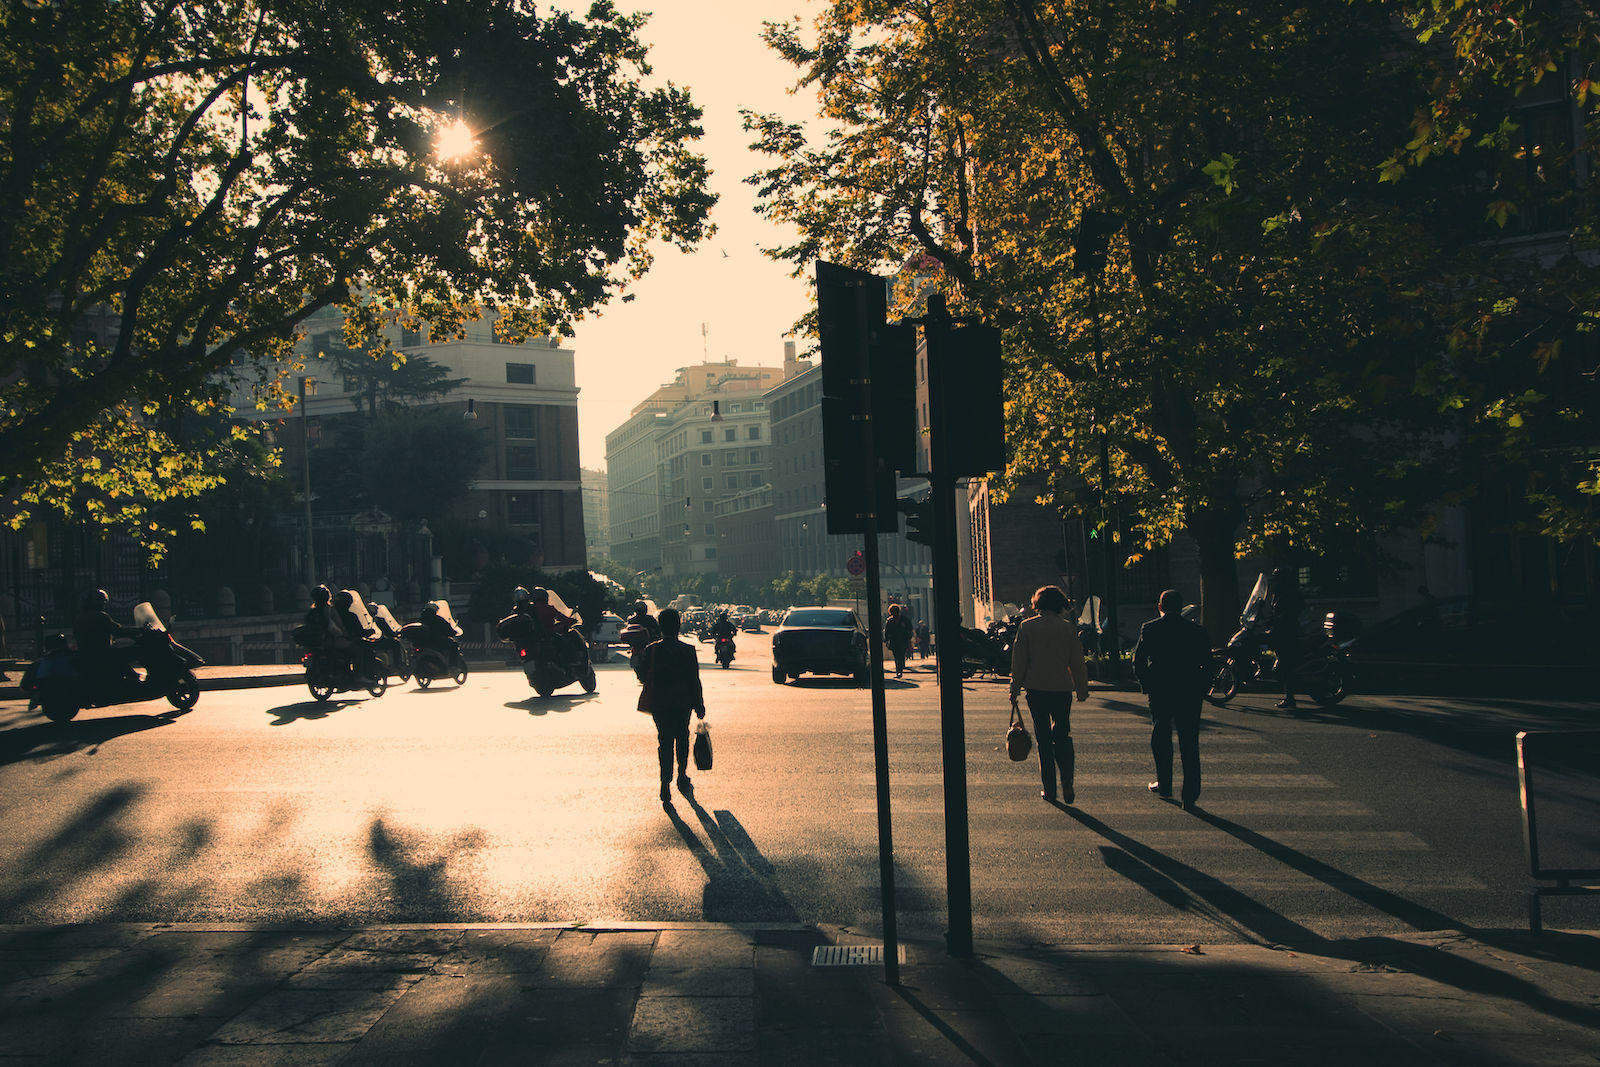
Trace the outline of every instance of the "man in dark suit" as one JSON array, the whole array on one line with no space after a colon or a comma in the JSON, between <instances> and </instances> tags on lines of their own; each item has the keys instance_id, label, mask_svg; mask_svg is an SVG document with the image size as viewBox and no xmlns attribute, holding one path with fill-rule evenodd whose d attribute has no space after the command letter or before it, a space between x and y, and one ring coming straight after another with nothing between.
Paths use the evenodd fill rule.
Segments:
<instances>
[{"instance_id":1,"label":"man in dark suit","mask_svg":"<svg viewBox=\"0 0 1600 1067\"><path fill-rule=\"evenodd\" d=\"M1182 598L1178 591L1168 589L1159 596L1159 617L1143 624L1134 653L1134 670L1148 699L1152 720L1151 748L1155 760L1157 780L1148 784L1149 790L1168 800L1172 795L1172 731L1176 728L1183 772L1182 803L1184 810L1193 810L1200 792L1201 780L1198 735L1202 700L1209 687L1212 658L1208 636L1201 626L1181 617Z\"/></svg>"}]
</instances>

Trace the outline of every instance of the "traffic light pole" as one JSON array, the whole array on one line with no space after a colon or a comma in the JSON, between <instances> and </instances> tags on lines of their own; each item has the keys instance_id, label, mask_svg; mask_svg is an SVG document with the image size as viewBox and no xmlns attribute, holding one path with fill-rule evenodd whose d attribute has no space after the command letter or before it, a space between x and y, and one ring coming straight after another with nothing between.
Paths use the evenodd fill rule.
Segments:
<instances>
[{"instance_id":1,"label":"traffic light pole","mask_svg":"<svg viewBox=\"0 0 1600 1067\"><path fill-rule=\"evenodd\" d=\"M937 674L940 697L945 821L948 917L947 952L954 957L971 957L973 952L969 817L965 757L964 700L957 539L956 479L950 475L953 419L959 399L940 386L940 360L953 356L948 343L951 325L942 297L933 297L925 324L930 383L932 469L930 475L933 522L933 577L936 631L938 636Z\"/></svg>"},{"instance_id":2,"label":"traffic light pole","mask_svg":"<svg viewBox=\"0 0 1600 1067\"><path fill-rule=\"evenodd\" d=\"M868 642L880 867L881 904L884 939L885 982L891 986L898 986L898 948L893 841L890 796L882 631L879 532L879 518L875 504L867 508L864 553L867 594ZM864 473L875 489L878 472L877 448L872 420L872 383L870 373L862 378L863 409L861 442ZM870 346L866 288L857 286L861 351L867 351ZM878 494L869 491L868 499L875 502Z\"/></svg>"}]
</instances>

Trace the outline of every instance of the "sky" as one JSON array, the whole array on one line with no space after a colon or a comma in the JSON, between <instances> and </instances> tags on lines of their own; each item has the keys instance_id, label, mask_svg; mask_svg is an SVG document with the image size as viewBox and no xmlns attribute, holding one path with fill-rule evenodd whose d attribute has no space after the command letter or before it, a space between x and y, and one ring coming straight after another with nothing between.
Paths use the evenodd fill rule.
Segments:
<instances>
[{"instance_id":1,"label":"sky","mask_svg":"<svg viewBox=\"0 0 1600 1067\"><path fill-rule=\"evenodd\" d=\"M615 6L623 12L652 12L641 36L649 47L653 77L685 88L704 111L704 136L697 145L711 167L710 188L721 196L711 215L719 233L687 255L663 245L649 274L629 289L635 298L626 304L617 299L579 323L570 344L576 355L581 461L585 468L603 469L606 435L627 420L633 407L682 367L706 361L736 360L743 365L781 366L787 332L811 305L806 279L789 277L790 265L763 257L759 248L780 245L793 237L752 213L757 193L741 179L771 163L746 147L752 138L742 130L739 111L778 112L794 122L815 116L814 95L788 95L799 74L759 39L762 22L801 18L808 27L817 7L815 0L619 0Z\"/></svg>"}]
</instances>

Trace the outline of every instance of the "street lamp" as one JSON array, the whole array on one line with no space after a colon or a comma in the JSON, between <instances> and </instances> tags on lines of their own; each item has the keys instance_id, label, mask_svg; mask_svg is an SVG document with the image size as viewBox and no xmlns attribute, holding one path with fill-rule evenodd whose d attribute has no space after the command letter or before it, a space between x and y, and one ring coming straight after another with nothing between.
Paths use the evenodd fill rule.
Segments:
<instances>
[{"instance_id":1,"label":"street lamp","mask_svg":"<svg viewBox=\"0 0 1600 1067\"><path fill-rule=\"evenodd\" d=\"M1075 262L1083 272L1089 285L1090 311L1093 327L1093 356L1096 375L1104 389L1105 362L1101 320L1098 308L1099 281L1105 267L1109 238L1124 225L1120 216L1089 207L1082 213L1075 240ZM1110 542L1102 536L1101 545L1104 568L1106 624L1112 639L1112 659L1118 658L1119 649L1115 563ZM1105 531L1107 512L1111 499L1111 480L1107 421L1096 418L1100 425L1099 446L1101 529Z\"/></svg>"},{"instance_id":2,"label":"street lamp","mask_svg":"<svg viewBox=\"0 0 1600 1067\"><path fill-rule=\"evenodd\" d=\"M315 377L300 376L298 380L298 400L300 408L303 490L306 531L306 552L308 579L308 589L316 585L316 575L309 454L309 437L307 407L307 383L314 385Z\"/></svg>"}]
</instances>

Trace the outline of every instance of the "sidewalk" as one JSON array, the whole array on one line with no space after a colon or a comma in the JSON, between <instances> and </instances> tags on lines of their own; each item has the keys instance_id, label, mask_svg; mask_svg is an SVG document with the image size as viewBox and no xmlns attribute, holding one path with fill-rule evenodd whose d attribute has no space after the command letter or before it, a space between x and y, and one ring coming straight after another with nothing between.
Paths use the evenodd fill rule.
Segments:
<instances>
[{"instance_id":1,"label":"sidewalk","mask_svg":"<svg viewBox=\"0 0 1600 1067\"><path fill-rule=\"evenodd\" d=\"M1444 933L1322 944L1313 951L1261 945L980 947L972 960L953 960L937 945L907 944L898 987L887 986L882 964L817 965L817 948L873 945L844 931L793 926L623 925L595 928L532 925L264 928L210 924L108 924L58 927L0 927L0 1048L9 1062L68 1064L417 1064L531 1062L562 1064L685 1065L1215 1063L1374 1064L1592 1064L1600 1059L1600 942L1593 934Z\"/></svg>"}]
</instances>

